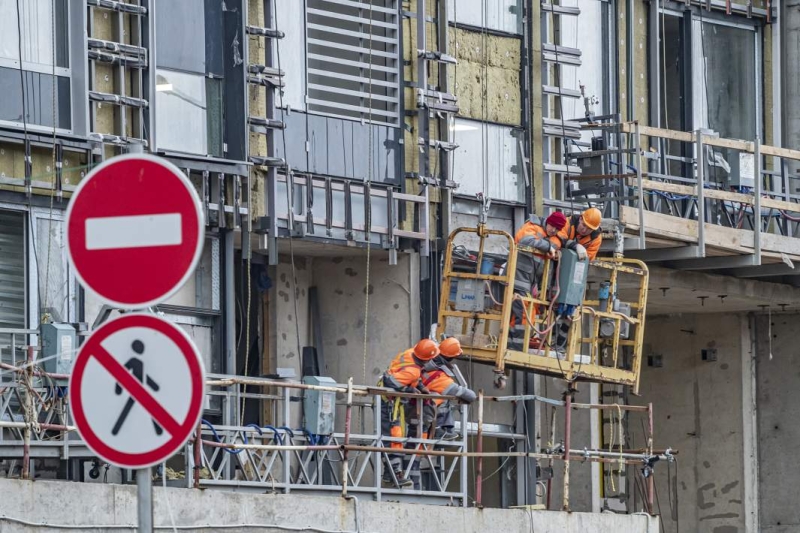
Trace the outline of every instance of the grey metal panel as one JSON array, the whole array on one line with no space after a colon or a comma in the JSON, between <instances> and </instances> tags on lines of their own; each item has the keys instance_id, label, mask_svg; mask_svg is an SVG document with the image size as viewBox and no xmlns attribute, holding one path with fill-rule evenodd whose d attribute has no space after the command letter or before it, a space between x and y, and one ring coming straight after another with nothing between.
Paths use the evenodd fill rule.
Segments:
<instances>
[{"instance_id":1,"label":"grey metal panel","mask_svg":"<svg viewBox=\"0 0 800 533\"><path fill-rule=\"evenodd\" d=\"M204 11L196 0L170 0L166 2L155 2L156 19L155 17L158 46L156 53L156 65L161 67L202 74L206 74L205 20ZM186 39L187 35L191 34L192 38Z\"/></svg>"},{"instance_id":2,"label":"grey metal panel","mask_svg":"<svg viewBox=\"0 0 800 533\"><path fill-rule=\"evenodd\" d=\"M24 214L6 211L0 211L0 328L23 328L26 322L25 303L25 237ZM4 342L0 336L0 343Z\"/></svg>"},{"instance_id":3,"label":"grey metal panel","mask_svg":"<svg viewBox=\"0 0 800 533\"><path fill-rule=\"evenodd\" d=\"M352 159L348 155L345 132L350 133L349 137L352 138L352 123L341 120L333 119L328 118L327 121L327 135L328 139L327 152L327 175L342 176L352 177L347 174L346 162Z\"/></svg>"},{"instance_id":4,"label":"grey metal panel","mask_svg":"<svg viewBox=\"0 0 800 533\"><path fill-rule=\"evenodd\" d=\"M310 171L319 174L328 174L327 161L328 144L327 125L328 118L315 115L308 115L308 137L310 144Z\"/></svg>"},{"instance_id":5,"label":"grey metal panel","mask_svg":"<svg viewBox=\"0 0 800 533\"><path fill-rule=\"evenodd\" d=\"M353 152L353 156L352 174L350 177L361 180L366 178L367 174L367 167L368 163L366 155L366 151L369 144L369 129L363 124L354 123L352 129L352 139L350 149L357 147Z\"/></svg>"},{"instance_id":6,"label":"grey metal panel","mask_svg":"<svg viewBox=\"0 0 800 533\"><path fill-rule=\"evenodd\" d=\"M224 76L223 53L224 48L223 27L223 3L218 0L205 0L205 12L206 16L205 25L205 47L206 73L211 73L217 76Z\"/></svg>"},{"instance_id":7,"label":"grey metal panel","mask_svg":"<svg viewBox=\"0 0 800 533\"><path fill-rule=\"evenodd\" d=\"M286 129L282 132L279 131L274 134L275 146L275 156L286 160L290 167L296 170L304 172L308 170L307 163L305 145L307 136L306 129L306 117L304 113L298 112L293 112L289 114L285 114L283 119L286 124ZM283 145L284 139L284 134L288 148L285 150Z\"/></svg>"}]
</instances>

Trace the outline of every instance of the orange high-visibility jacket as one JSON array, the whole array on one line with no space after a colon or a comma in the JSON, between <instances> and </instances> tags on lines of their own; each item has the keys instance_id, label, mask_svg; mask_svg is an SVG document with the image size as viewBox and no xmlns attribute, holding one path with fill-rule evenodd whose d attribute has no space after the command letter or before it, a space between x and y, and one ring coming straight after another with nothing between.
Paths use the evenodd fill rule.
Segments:
<instances>
[{"instance_id":1,"label":"orange high-visibility jacket","mask_svg":"<svg viewBox=\"0 0 800 533\"><path fill-rule=\"evenodd\" d=\"M398 390L408 386L412 387L416 386L421 377L421 368L416 361L414 357L412 348L399 353L392 361L388 369L384 374L382 381L383 385Z\"/></svg>"},{"instance_id":2,"label":"orange high-visibility jacket","mask_svg":"<svg viewBox=\"0 0 800 533\"><path fill-rule=\"evenodd\" d=\"M518 231L515 236L515 243L519 245L528 246L538 251L537 255L546 256L550 250L551 246L557 250L561 247L561 240L556 236L548 237L543 223L539 217L532 216Z\"/></svg>"},{"instance_id":3,"label":"orange high-visibility jacket","mask_svg":"<svg viewBox=\"0 0 800 533\"><path fill-rule=\"evenodd\" d=\"M583 236L577 234L577 227L582 217L579 213L568 218L568 221L564 228L559 232L558 237L561 241L561 246L565 248L574 249L575 244L581 244L586 250L589 260L595 260L602 243L602 233L600 228L591 232L589 235Z\"/></svg>"},{"instance_id":4,"label":"orange high-visibility jacket","mask_svg":"<svg viewBox=\"0 0 800 533\"><path fill-rule=\"evenodd\" d=\"M447 370L439 367L430 370L427 366L422 374L422 381L426 388L432 393L437 394L455 396L470 404L477 397L473 391L456 383ZM434 398L435 405L439 406L445 400L440 398Z\"/></svg>"}]
</instances>

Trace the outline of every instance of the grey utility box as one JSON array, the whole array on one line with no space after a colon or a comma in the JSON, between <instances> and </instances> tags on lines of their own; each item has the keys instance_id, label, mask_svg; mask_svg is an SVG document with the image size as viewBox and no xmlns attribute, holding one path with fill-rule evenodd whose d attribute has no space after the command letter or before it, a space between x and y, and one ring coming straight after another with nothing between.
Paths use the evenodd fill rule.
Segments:
<instances>
[{"instance_id":1,"label":"grey utility box","mask_svg":"<svg viewBox=\"0 0 800 533\"><path fill-rule=\"evenodd\" d=\"M557 299L557 303L561 304L578 306L582 303L588 276L588 259L581 261L579 260L576 252L568 249L563 249L560 261L559 282L559 291Z\"/></svg>"},{"instance_id":2,"label":"grey utility box","mask_svg":"<svg viewBox=\"0 0 800 533\"><path fill-rule=\"evenodd\" d=\"M334 432L335 418L336 394L332 392L313 390L306 390L304 396L304 404L305 428L311 433L318 435L330 435ZM306 376L302 380L304 384L320 386L336 386L336 381L328 377Z\"/></svg>"},{"instance_id":3,"label":"grey utility box","mask_svg":"<svg viewBox=\"0 0 800 533\"><path fill-rule=\"evenodd\" d=\"M41 357L44 361L44 371L52 373L69 374L71 370L73 361L77 348L77 337L75 329L71 324L55 323L45 323L40 326L42 348Z\"/></svg>"}]
</instances>

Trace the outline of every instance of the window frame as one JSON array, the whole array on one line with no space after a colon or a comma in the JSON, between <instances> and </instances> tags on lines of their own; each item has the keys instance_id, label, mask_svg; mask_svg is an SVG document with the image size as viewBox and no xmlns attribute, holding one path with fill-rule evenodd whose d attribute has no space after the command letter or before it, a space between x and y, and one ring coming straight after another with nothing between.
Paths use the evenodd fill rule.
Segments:
<instances>
[{"instance_id":1,"label":"window frame","mask_svg":"<svg viewBox=\"0 0 800 533\"><path fill-rule=\"evenodd\" d=\"M0 57L0 67L10 68L19 72L21 63L23 72L30 72L52 76L55 70L56 77L65 77L69 79L69 102L70 128L46 126L28 122L0 120L0 125L20 129L27 128L30 132L45 133L53 133L67 135L88 135L89 131L88 78L88 67L85 57L87 46L84 32L72 29L85 27L86 18L84 2L68 2L65 10L66 16L66 26L68 49L67 54L69 67L61 67L26 61L21 61L20 57L13 59ZM55 19L56 24L61 22Z\"/></svg>"},{"instance_id":2,"label":"window frame","mask_svg":"<svg viewBox=\"0 0 800 533\"><path fill-rule=\"evenodd\" d=\"M691 88L690 109L686 118L690 121L687 131L693 131L699 128L698 121L700 109L697 105L698 100L702 95L696 94L695 61L702 60L702 55L697 55L695 48L696 39L702 39L702 33L698 37L694 22L699 22L702 31L702 24L706 23L735 28L753 32L753 48L755 59L754 83L755 91L755 130L752 137L764 139L764 96L763 43L763 20L755 17L750 19L738 14L727 15L723 12L707 11L698 6L691 6L666 0L658 10L658 17L671 16L690 21L688 51L682 47L680 54L691 57L691 62L688 66L689 70L689 84ZM661 35L649 37L651 46L661 47ZM662 95L665 89L663 75L659 73L659 85L656 89ZM658 100L660 108L650 113L660 117L664 103L662 96ZM658 52L659 72L663 70L662 57ZM663 28L659 22L659 29L663 34Z\"/></svg>"}]
</instances>

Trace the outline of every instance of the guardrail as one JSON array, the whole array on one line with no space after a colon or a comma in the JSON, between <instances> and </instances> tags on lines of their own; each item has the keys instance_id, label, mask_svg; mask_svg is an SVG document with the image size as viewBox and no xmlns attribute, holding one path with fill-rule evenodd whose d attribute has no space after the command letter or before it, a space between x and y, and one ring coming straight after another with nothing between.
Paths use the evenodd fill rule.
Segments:
<instances>
[{"instance_id":1,"label":"guardrail","mask_svg":"<svg viewBox=\"0 0 800 533\"><path fill-rule=\"evenodd\" d=\"M301 491L328 494L368 494L376 500L388 499L464 506L483 505L484 461L494 457L516 462L518 473L531 471L529 461L563 461L565 466L563 509L569 509L569 465L573 461L639 465L649 494L642 501L643 509L653 514L653 466L657 460L673 460L673 451L656 451L653 445L652 406L589 404L572 403L573 389L568 390L563 401L533 395L485 396L481 391L472 412L478 422L470 421L468 405L456 407L458 440L448 441L425 437L422 432L402 438L382 435L379 412L384 398L400 397L415 403L420 417L423 401L432 397L413 393L400 393L377 387L354 386L351 379L347 385L318 386L280 380L211 374L207 383L207 395L225 398L221 424L204 419L193 437L170 463L183 460L183 481L174 482L186 487L285 492ZM20 367L5 366L0 375L15 377L0 388L0 459L18 465L22 479L33 475L31 459L48 458L86 460L94 457L70 425L68 391L54 381L66 377L41 371L29 348L30 359ZM604 450L572 447L571 412L577 409L613 409L621 413L640 413L648 415L647 448ZM564 410L565 432L563 440L537 453L523 431L486 423L484 406L494 401L524 412L526 403L541 402ZM298 394L307 391L334 393L338 425L331 435L315 435L303 428ZM399 488L395 478L384 484L383 475L388 453L406 456L405 475L420 467L419 487ZM259 401L266 421L245 424L241 417L244 402ZM484 439L492 437L511 440L510 451L484 452ZM468 482L474 460L475 486Z\"/></svg>"}]
</instances>

